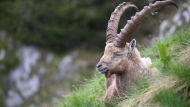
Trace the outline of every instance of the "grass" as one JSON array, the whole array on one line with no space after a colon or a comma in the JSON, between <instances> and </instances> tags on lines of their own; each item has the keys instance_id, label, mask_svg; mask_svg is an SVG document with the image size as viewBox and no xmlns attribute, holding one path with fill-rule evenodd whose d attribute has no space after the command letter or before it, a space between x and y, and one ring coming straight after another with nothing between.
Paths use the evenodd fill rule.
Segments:
<instances>
[{"instance_id":1,"label":"grass","mask_svg":"<svg viewBox=\"0 0 190 107\"><path fill-rule=\"evenodd\" d=\"M185 107L190 106L190 102L187 98L187 91L190 86L190 62L189 64L190 56L190 32L186 29L182 29L172 36L159 41L165 50L163 50L168 52L165 54L167 62L167 64L163 64L165 63L154 65L160 70L160 74L152 78L139 80L139 82L131 87L127 94L122 101L119 101L109 105L104 105L103 98L105 94L104 77L100 75L96 76L93 80L87 81L86 85L82 88L76 89L76 91L70 95L62 99L55 107L100 107L104 106L129 107L137 107L142 106L140 107L146 106L155 107ZM153 64L157 60L162 58L163 59L164 57L160 55L161 53L158 45L154 45L141 51L141 56L146 57L151 57Z\"/></svg>"},{"instance_id":2,"label":"grass","mask_svg":"<svg viewBox=\"0 0 190 107\"><path fill-rule=\"evenodd\" d=\"M154 100L159 103L160 106L165 107L187 107L187 105L185 99L182 99L184 98L175 92L176 91L170 90L162 90L154 96Z\"/></svg>"},{"instance_id":3,"label":"grass","mask_svg":"<svg viewBox=\"0 0 190 107\"><path fill-rule=\"evenodd\" d=\"M103 96L105 92L104 87L104 77L103 77L99 75L95 75L94 79L89 81L90 80L86 80L87 84L86 83L85 89L79 88L81 89L75 88L75 91L69 96L64 96L62 100L60 102L58 106L55 107L97 107L102 105L103 103Z\"/></svg>"}]
</instances>

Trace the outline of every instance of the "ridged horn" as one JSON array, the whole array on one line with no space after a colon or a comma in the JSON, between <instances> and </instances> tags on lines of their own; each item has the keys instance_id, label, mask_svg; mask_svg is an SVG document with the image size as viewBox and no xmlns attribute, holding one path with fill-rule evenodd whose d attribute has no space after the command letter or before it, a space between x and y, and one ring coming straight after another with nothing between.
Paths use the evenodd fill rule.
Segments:
<instances>
[{"instance_id":1,"label":"ridged horn","mask_svg":"<svg viewBox=\"0 0 190 107\"><path fill-rule=\"evenodd\" d=\"M117 47L121 47L119 48L125 47L125 46L127 39L128 38L129 38L134 31L141 23L141 22L153 12L157 11L159 9L168 5L172 5L176 7L177 9L178 7L174 2L170 0L165 0L167 1L156 1L154 4L150 3L149 6L145 6L140 12L136 12L135 16L132 16L130 21L129 19L127 22L127 23L121 31L117 36L114 42L114 45Z\"/></svg>"},{"instance_id":2,"label":"ridged horn","mask_svg":"<svg viewBox=\"0 0 190 107\"><path fill-rule=\"evenodd\" d=\"M120 20L120 18L124 11L129 8L133 8L137 10L138 12L138 9L133 3L129 2L123 2L123 3L118 5L115 9L113 13L112 13L109 22L108 20L108 24L106 34L106 43L114 43L112 42L116 40L115 39L117 36L117 32L118 24Z\"/></svg>"}]
</instances>

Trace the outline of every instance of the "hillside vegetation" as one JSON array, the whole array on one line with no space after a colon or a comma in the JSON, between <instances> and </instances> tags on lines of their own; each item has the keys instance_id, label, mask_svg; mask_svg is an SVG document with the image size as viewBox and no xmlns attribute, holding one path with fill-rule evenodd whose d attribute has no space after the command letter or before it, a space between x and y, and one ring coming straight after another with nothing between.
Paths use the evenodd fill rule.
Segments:
<instances>
[{"instance_id":1,"label":"hillside vegetation","mask_svg":"<svg viewBox=\"0 0 190 107\"><path fill-rule=\"evenodd\" d=\"M105 43L105 32L110 15L118 4L127 1L125 0L111 0L113 1L105 0L85 0L81 1L73 0L58 0L55 2L51 0L31 0L27 1L19 0L2 0L0 3L0 30L5 30L7 33L9 35L15 39L20 41L25 44L30 45L34 45L38 47L49 49L53 51L59 52L63 52L81 47L85 49L97 49L97 47L104 48L102 47ZM141 31L141 33L135 32L135 35L149 35L153 30L152 25L159 26L159 19L163 19L161 15L157 16L156 15L149 18L150 20L145 21L139 28ZM126 23L126 20L131 18L130 17L135 14L135 10L130 8L122 17L119 25L119 29L123 27ZM149 0L144 0L142 3L137 0L128 0L127 2L132 2L136 5L141 9L151 1ZM169 13L166 8L162 13ZM151 0L152 3L157 0ZM151 24L145 24L151 21Z\"/></svg>"},{"instance_id":2,"label":"hillside vegetation","mask_svg":"<svg viewBox=\"0 0 190 107\"><path fill-rule=\"evenodd\" d=\"M158 40L156 44L150 47L146 48L141 51L141 57L151 57L153 64L152 66L156 66L159 70L160 74L154 77L147 79L139 80L138 83L130 87L130 90L124 98L122 98L123 100L118 99L118 100L111 104L104 104L103 100L104 94L105 96L104 76L99 74L95 75L94 79L90 80L86 80L85 86L82 88L76 88L75 92L68 96L64 96L60 101L55 107L100 107L105 106L112 107L125 107L127 106L132 107L146 106L178 107L185 107L190 106L190 102L189 98L190 90L189 88L190 84L190 66L189 68L190 62L190 31L184 29L179 31L175 34L168 38L164 38L164 40Z\"/></svg>"}]
</instances>

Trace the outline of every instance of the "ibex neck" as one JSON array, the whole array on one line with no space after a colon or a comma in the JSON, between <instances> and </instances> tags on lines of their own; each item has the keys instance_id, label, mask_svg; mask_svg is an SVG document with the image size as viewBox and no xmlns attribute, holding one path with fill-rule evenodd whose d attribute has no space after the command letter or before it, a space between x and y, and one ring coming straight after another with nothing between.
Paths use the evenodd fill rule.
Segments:
<instances>
[{"instance_id":1,"label":"ibex neck","mask_svg":"<svg viewBox=\"0 0 190 107\"><path fill-rule=\"evenodd\" d=\"M126 91L128 87L129 88L128 86L136 82L133 80L135 80L132 75L129 74L131 73L124 72L122 75L118 74L116 74L115 83L116 81L116 87L118 91L118 92L120 95L119 96L123 94L122 91L123 93L125 89Z\"/></svg>"}]
</instances>

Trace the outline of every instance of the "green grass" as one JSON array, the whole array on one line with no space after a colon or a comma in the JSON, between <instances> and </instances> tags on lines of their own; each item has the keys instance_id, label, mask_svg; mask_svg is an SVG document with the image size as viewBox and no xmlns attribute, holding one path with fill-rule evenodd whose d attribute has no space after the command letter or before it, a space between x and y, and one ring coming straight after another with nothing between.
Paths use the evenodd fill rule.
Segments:
<instances>
[{"instance_id":1,"label":"green grass","mask_svg":"<svg viewBox=\"0 0 190 107\"><path fill-rule=\"evenodd\" d=\"M152 78L139 80L135 85L131 86L129 90L123 100L117 101L113 104L109 105L104 105L103 98L105 94L104 77L98 75L93 79L87 82L83 88L75 89L77 90L68 96L63 98L55 107L95 107L110 106L119 107L123 106L125 107L129 106L130 107L146 106L177 107L183 107L190 106L189 100L186 100L188 87L190 87L190 63L188 63L190 59L190 32L186 29L182 29L172 36L159 41L156 46L156 44L141 51L141 57L150 57L153 63L159 59L163 59L168 61L166 62L162 61L162 64L153 65L156 66L160 72L160 74ZM159 48L158 44L163 45Z\"/></svg>"},{"instance_id":2,"label":"green grass","mask_svg":"<svg viewBox=\"0 0 190 107\"><path fill-rule=\"evenodd\" d=\"M79 88L79 89L75 87L75 91L70 95L63 98L60 102L58 106L55 107L97 107L102 105L103 103L103 96L105 92L104 83L104 78L103 76L99 74L94 77L94 79L90 80L91 81L87 80L86 79L87 83L85 86L85 88Z\"/></svg>"},{"instance_id":3,"label":"green grass","mask_svg":"<svg viewBox=\"0 0 190 107\"><path fill-rule=\"evenodd\" d=\"M172 90L164 90L160 91L160 92L156 94L154 98L155 102L158 102L160 106L165 107L187 107L187 105L185 99L183 99L183 97L179 95L179 94Z\"/></svg>"}]
</instances>

